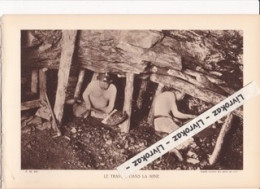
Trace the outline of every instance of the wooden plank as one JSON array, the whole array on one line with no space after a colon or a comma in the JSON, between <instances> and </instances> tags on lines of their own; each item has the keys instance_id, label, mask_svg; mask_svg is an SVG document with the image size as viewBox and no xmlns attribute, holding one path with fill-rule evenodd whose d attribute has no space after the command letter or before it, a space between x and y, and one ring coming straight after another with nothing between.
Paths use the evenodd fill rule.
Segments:
<instances>
[{"instance_id":1,"label":"wooden plank","mask_svg":"<svg viewBox=\"0 0 260 189\"><path fill-rule=\"evenodd\" d=\"M172 69L163 68L155 66L154 65L151 69L151 72L154 73L162 75L168 75L180 78L189 82L198 86L202 86L202 84L198 82L195 78L180 71Z\"/></svg>"},{"instance_id":2,"label":"wooden plank","mask_svg":"<svg viewBox=\"0 0 260 189\"><path fill-rule=\"evenodd\" d=\"M153 125L154 109L155 98L161 93L162 93L162 90L164 86L163 84L159 83L157 87L157 89L154 96L152 104L150 108L149 114L148 115L147 122L151 125Z\"/></svg>"},{"instance_id":3,"label":"wooden plank","mask_svg":"<svg viewBox=\"0 0 260 189\"><path fill-rule=\"evenodd\" d=\"M30 101L22 102L21 105L21 109L22 111L31 109L40 107L41 101L42 100L39 99Z\"/></svg>"},{"instance_id":4,"label":"wooden plank","mask_svg":"<svg viewBox=\"0 0 260 189\"><path fill-rule=\"evenodd\" d=\"M66 92L69 78L70 69L71 67L74 50L77 32L77 30L64 30L62 31L62 35L61 48L62 46L58 76L58 83L55 101L54 110L55 115L57 120L60 125L61 122L63 117L64 105L66 96Z\"/></svg>"},{"instance_id":5,"label":"wooden plank","mask_svg":"<svg viewBox=\"0 0 260 189\"><path fill-rule=\"evenodd\" d=\"M155 74L152 74L150 78L153 82L160 83L164 85L184 92L185 93L200 99L206 102L216 104L225 98L225 96L218 94L209 90L200 88L183 80L177 78L172 76L168 76Z\"/></svg>"},{"instance_id":6,"label":"wooden plank","mask_svg":"<svg viewBox=\"0 0 260 189\"><path fill-rule=\"evenodd\" d=\"M136 104L138 109L140 110L142 108L144 95L147 89L148 83L148 78L146 79L141 79L141 83L137 99Z\"/></svg>"},{"instance_id":7,"label":"wooden plank","mask_svg":"<svg viewBox=\"0 0 260 189\"><path fill-rule=\"evenodd\" d=\"M210 165L211 165L215 164L218 158L224 143L225 136L226 136L228 132L231 128L232 124L233 116L232 114L229 114L225 120L225 121L221 129L213 152L209 159L209 161Z\"/></svg>"},{"instance_id":8,"label":"wooden plank","mask_svg":"<svg viewBox=\"0 0 260 189\"><path fill-rule=\"evenodd\" d=\"M40 99L44 101L45 99L45 94L47 90L46 81L46 73L47 69L45 68L41 69L39 71L39 95Z\"/></svg>"},{"instance_id":9,"label":"wooden plank","mask_svg":"<svg viewBox=\"0 0 260 189\"><path fill-rule=\"evenodd\" d=\"M26 33L26 42L25 47L32 47L33 45L34 36L32 35L31 31L27 30L29 31L25 31Z\"/></svg>"},{"instance_id":10,"label":"wooden plank","mask_svg":"<svg viewBox=\"0 0 260 189\"><path fill-rule=\"evenodd\" d=\"M192 70L187 71L191 74L186 74L184 71L178 71L178 70L163 68L154 66L151 68L151 72L158 74L163 75L173 76L184 80L197 86L203 88L208 89L212 91L223 95L231 94L233 93L229 93L233 90L227 87L223 87L223 88L216 84L211 82L205 74L197 74L196 70L193 76L191 76Z\"/></svg>"},{"instance_id":11,"label":"wooden plank","mask_svg":"<svg viewBox=\"0 0 260 189\"><path fill-rule=\"evenodd\" d=\"M52 121L52 127L55 132L56 130L56 136L53 137L56 137L61 135L61 131L60 130L55 116L51 106L49 100L47 93L43 94L45 95L45 99L47 103L47 108L48 106L50 113L51 111Z\"/></svg>"},{"instance_id":12,"label":"wooden plank","mask_svg":"<svg viewBox=\"0 0 260 189\"><path fill-rule=\"evenodd\" d=\"M38 85L38 70L34 69L32 70L31 79L31 92L35 94L37 93Z\"/></svg>"},{"instance_id":13,"label":"wooden plank","mask_svg":"<svg viewBox=\"0 0 260 189\"><path fill-rule=\"evenodd\" d=\"M103 72L101 73L109 72L117 74L132 73L139 74L144 72L146 67L147 67L147 63L146 62L138 64L131 64L131 65L125 62L108 62L103 60L99 60L97 61L93 61L87 64L80 64L80 67L83 68L96 72ZM79 63L84 62L89 62L89 60L81 57L78 58L79 62Z\"/></svg>"},{"instance_id":14,"label":"wooden plank","mask_svg":"<svg viewBox=\"0 0 260 189\"><path fill-rule=\"evenodd\" d=\"M183 73L193 76L197 78L198 77L207 77L207 79L211 81L211 82L219 85L221 84L225 84L226 83L222 80L212 76L207 75L206 73L202 73L194 70L186 69L182 71L184 72Z\"/></svg>"},{"instance_id":15,"label":"wooden plank","mask_svg":"<svg viewBox=\"0 0 260 189\"><path fill-rule=\"evenodd\" d=\"M92 76L91 82L92 81L94 81L98 79L98 73L96 72L94 72Z\"/></svg>"},{"instance_id":16,"label":"wooden plank","mask_svg":"<svg viewBox=\"0 0 260 189\"><path fill-rule=\"evenodd\" d=\"M79 97L81 93L82 85L84 80L85 74L85 70L83 69L81 69L79 73L78 79L75 90L74 95L74 97L75 99Z\"/></svg>"},{"instance_id":17,"label":"wooden plank","mask_svg":"<svg viewBox=\"0 0 260 189\"><path fill-rule=\"evenodd\" d=\"M128 133L130 128L130 124L132 108L132 102L134 87L134 74L132 73L127 73L126 76L125 97L124 100L124 104L123 111L127 111L126 112L128 116L128 119L119 126L121 128L121 132L123 132Z\"/></svg>"},{"instance_id":18,"label":"wooden plank","mask_svg":"<svg viewBox=\"0 0 260 189\"><path fill-rule=\"evenodd\" d=\"M201 100L215 105L225 99L226 97L220 94L214 92L207 89L205 89L195 86L194 85L190 83L172 76L167 76L155 74L151 74L151 78L150 76L151 81L158 83L160 83L164 85L175 89L183 92L193 97L197 98ZM233 111L234 114L242 118L243 116L242 108L240 108Z\"/></svg>"}]
</instances>

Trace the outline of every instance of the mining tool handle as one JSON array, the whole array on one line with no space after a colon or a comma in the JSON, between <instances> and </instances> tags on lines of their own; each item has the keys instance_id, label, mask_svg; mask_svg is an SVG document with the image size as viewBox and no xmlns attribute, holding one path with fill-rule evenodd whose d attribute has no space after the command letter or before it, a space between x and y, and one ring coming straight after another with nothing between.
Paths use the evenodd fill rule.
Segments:
<instances>
[{"instance_id":1,"label":"mining tool handle","mask_svg":"<svg viewBox=\"0 0 260 189\"><path fill-rule=\"evenodd\" d=\"M51 115L53 119L52 123L52 127L57 133L54 137L62 136L61 135L61 133L59 128L58 125L56 118L50 104L46 91L44 94L46 99L47 105L51 113Z\"/></svg>"}]
</instances>

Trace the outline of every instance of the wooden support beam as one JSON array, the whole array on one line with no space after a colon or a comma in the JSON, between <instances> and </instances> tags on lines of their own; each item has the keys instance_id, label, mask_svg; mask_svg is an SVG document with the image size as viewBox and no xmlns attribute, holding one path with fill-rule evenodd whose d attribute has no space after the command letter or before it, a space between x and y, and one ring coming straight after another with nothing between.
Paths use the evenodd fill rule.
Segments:
<instances>
[{"instance_id":1,"label":"wooden support beam","mask_svg":"<svg viewBox=\"0 0 260 189\"><path fill-rule=\"evenodd\" d=\"M60 124L62 120L63 116L64 106L66 95L67 88L69 77L70 69L71 67L74 50L77 32L76 30L64 30L62 31L62 35L61 48L62 46L58 76L58 83L55 101L54 110L55 115L58 122Z\"/></svg>"},{"instance_id":2,"label":"wooden support beam","mask_svg":"<svg viewBox=\"0 0 260 189\"><path fill-rule=\"evenodd\" d=\"M132 108L132 102L134 87L134 74L132 73L127 73L126 76L125 96L124 100L124 104L123 111L127 111L126 112L128 116L128 119L120 125L121 131L122 132L128 133L130 128L130 124Z\"/></svg>"},{"instance_id":3,"label":"wooden support beam","mask_svg":"<svg viewBox=\"0 0 260 189\"><path fill-rule=\"evenodd\" d=\"M85 74L85 69L81 69L79 73L78 79L75 90L74 95L74 97L75 99L79 97L81 94L82 85L84 80Z\"/></svg>"},{"instance_id":4,"label":"wooden support beam","mask_svg":"<svg viewBox=\"0 0 260 189\"><path fill-rule=\"evenodd\" d=\"M155 74L151 74L151 78L150 76L151 81L155 82L156 83L160 83L168 87L173 88L177 90L181 91L189 95L199 99L201 100L215 105L226 98L225 96L219 94L212 91L195 86L185 81L172 76L167 76ZM243 117L243 113L241 108L240 108L233 111L234 114L242 118Z\"/></svg>"},{"instance_id":5,"label":"wooden support beam","mask_svg":"<svg viewBox=\"0 0 260 189\"><path fill-rule=\"evenodd\" d=\"M46 87L47 87L46 84L46 73L47 69L45 68L41 69L39 71L39 97L43 102L45 99L45 94L47 90Z\"/></svg>"},{"instance_id":6,"label":"wooden support beam","mask_svg":"<svg viewBox=\"0 0 260 189\"><path fill-rule=\"evenodd\" d=\"M58 124L52 108L50 104L49 99L47 93L45 93L45 98L47 99L45 99L47 103L47 107L48 107L52 117L52 127L55 132L56 130L56 136L54 137L59 136L61 135L61 133L59 128L59 124Z\"/></svg>"},{"instance_id":7,"label":"wooden support beam","mask_svg":"<svg viewBox=\"0 0 260 189\"><path fill-rule=\"evenodd\" d=\"M22 102L21 105L21 109L22 111L31 109L40 107L41 103L41 100L39 99L30 101Z\"/></svg>"},{"instance_id":8,"label":"wooden support beam","mask_svg":"<svg viewBox=\"0 0 260 189\"><path fill-rule=\"evenodd\" d=\"M132 73L139 74L145 71L146 66L147 68L147 63L140 63L132 64L134 63L129 64L126 62L109 62L109 64L107 64L107 61L103 60L97 60L90 62L92 63L84 64L84 63L85 62L89 62L90 60L86 58L82 57L78 57L78 59L79 63L83 63L83 64L80 64L81 68L89 69L90 70L96 72L101 72L103 73L108 72L122 74L131 72L129 73ZM104 66L105 65L107 66Z\"/></svg>"},{"instance_id":9,"label":"wooden support beam","mask_svg":"<svg viewBox=\"0 0 260 189\"><path fill-rule=\"evenodd\" d=\"M185 93L200 99L206 102L216 104L225 98L225 96L218 94L209 90L200 88L183 80L177 78L172 76L167 76L155 74L152 74L151 77L150 77L153 82L160 83L164 85L181 91Z\"/></svg>"},{"instance_id":10,"label":"wooden support beam","mask_svg":"<svg viewBox=\"0 0 260 189\"><path fill-rule=\"evenodd\" d=\"M222 89L224 91L230 95L234 94L236 91L235 90L228 87L218 85L218 87Z\"/></svg>"},{"instance_id":11,"label":"wooden support beam","mask_svg":"<svg viewBox=\"0 0 260 189\"><path fill-rule=\"evenodd\" d=\"M138 109L140 110L142 108L144 95L147 89L148 83L148 78L146 79L141 79L141 83L137 99L136 104Z\"/></svg>"},{"instance_id":12,"label":"wooden support beam","mask_svg":"<svg viewBox=\"0 0 260 189\"><path fill-rule=\"evenodd\" d=\"M26 42L25 46L28 47L32 47L33 45L33 41L34 37L31 32L32 31L27 30L29 31L25 31L26 33Z\"/></svg>"},{"instance_id":13,"label":"wooden support beam","mask_svg":"<svg viewBox=\"0 0 260 189\"><path fill-rule=\"evenodd\" d=\"M35 94L37 93L38 85L38 70L34 69L32 70L31 79L31 92Z\"/></svg>"},{"instance_id":14,"label":"wooden support beam","mask_svg":"<svg viewBox=\"0 0 260 189\"><path fill-rule=\"evenodd\" d=\"M220 85L220 84L224 84L225 82L222 80L212 76L207 75L207 74L192 70L188 69L185 69L184 71L183 69L183 73L193 76L197 78L198 77L207 77L207 79L211 81L213 83Z\"/></svg>"},{"instance_id":15,"label":"wooden support beam","mask_svg":"<svg viewBox=\"0 0 260 189\"><path fill-rule=\"evenodd\" d=\"M210 166L211 165L212 165L216 163L224 143L224 140L226 135L231 128L232 124L233 116L232 114L229 114L225 120L225 121L221 129L213 152L209 159Z\"/></svg>"},{"instance_id":16,"label":"wooden support beam","mask_svg":"<svg viewBox=\"0 0 260 189\"><path fill-rule=\"evenodd\" d=\"M93 73L91 81L94 81L98 79L97 76L98 78L98 73L97 72L93 72Z\"/></svg>"},{"instance_id":17,"label":"wooden support beam","mask_svg":"<svg viewBox=\"0 0 260 189\"><path fill-rule=\"evenodd\" d=\"M205 74L197 74L196 70L195 72L194 70L195 74L191 75L193 76L189 75L193 72L192 70L188 70L188 72L189 74L184 73L184 71L178 71L178 70L163 68L154 66L151 68L151 72L158 74L163 75L173 76L184 80L197 86L203 88L208 89L212 91L226 96L228 94L234 94L230 92L233 90L226 87L220 87L220 86L216 84L211 82Z\"/></svg>"},{"instance_id":18,"label":"wooden support beam","mask_svg":"<svg viewBox=\"0 0 260 189\"><path fill-rule=\"evenodd\" d=\"M162 90L164 86L163 84L159 83L153 99L152 104L150 108L149 114L148 115L147 122L151 125L153 125L154 109L155 98L161 93L162 93Z\"/></svg>"},{"instance_id":19,"label":"wooden support beam","mask_svg":"<svg viewBox=\"0 0 260 189\"><path fill-rule=\"evenodd\" d=\"M154 65L151 69L151 72L154 73L162 75L166 75L166 76L168 75L180 78L189 82L198 86L203 86L203 84L202 84L195 79L195 77L188 75L180 71L172 69L162 68L155 66Z\"/></svg>"}]
</instances>

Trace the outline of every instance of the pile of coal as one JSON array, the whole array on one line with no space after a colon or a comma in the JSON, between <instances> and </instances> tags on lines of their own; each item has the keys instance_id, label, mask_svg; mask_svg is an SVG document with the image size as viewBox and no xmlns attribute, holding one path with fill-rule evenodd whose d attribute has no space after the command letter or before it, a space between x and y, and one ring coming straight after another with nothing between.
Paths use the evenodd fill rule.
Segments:
<instances>
[{"instance_id":1,"label":"pile of coal","mask_svg":"<svg viewBox=\"0 0 260 189\"><path fill-rule=\"evenodd\" d=\"M116 127L112 128L102 124L98 121L94 119L81 119L79 118L66 125L66 134L71 141L77 154L87 167L94 169L114 169L118 166L145 149L162 138L156 134L153 128L144 124L144 125L131 129L129 133L121 133ZM198 146L195 144L188 147L180 151L184 156L186 162L179 162L177 158L172 154L168 153L157 160L148 165L143 169L154 169L152 170L161 169L199 169L199 156L195 150Z\"/></svg>"}]
</instances>

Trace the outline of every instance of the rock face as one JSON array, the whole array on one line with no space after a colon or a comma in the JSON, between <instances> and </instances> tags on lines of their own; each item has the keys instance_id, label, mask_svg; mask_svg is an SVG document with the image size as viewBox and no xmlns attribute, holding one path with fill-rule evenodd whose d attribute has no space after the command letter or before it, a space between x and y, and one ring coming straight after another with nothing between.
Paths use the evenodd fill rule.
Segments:
<instances>
[{"instance_id":1,"label":"rock face","mask_svg":"<svg viewBox=\"0 0 260 189\"><path fill-rule=\"evenodd\" d=\"M241 61L240 56L242 55L243 45L242 35L241 31L225 30L196 30L190 31L183 30L179 31L163 31L166 36L162 42L163 44L172 48L188 60L192 61L206 69L211 70L215 70L220 63L224 61L229 61L233 63L237 63Z\"/></svg>"},{"instance_id":2,"label":"rock face","mask_svg":"<svg viewBox=\"0 0 260 189\"><path fill-rule=\"evenodd\" d=\"M180 55L174 49L173 51L171 47L168 47L161 43L160 43L156 45L147 53L147 61L149 61L154 65L161 67L172 69L181 70L182 68L182 59Z\"/></svg>"},{"instance_id":3,"label":"rock face","mask_svg":"<svg viewBox=\"0 0 260 189\"><path fill-rule=\"evenodd\" d=\"M135 47L139 47L144 49L148 49L155 45L155 44L163 38L163 34L159 31L138 30L137 30L124 30L120 32L120 41L127 43Z\"/></svg>"},{"instance_id":4,"label":"rock face","mask_svg":"<svg viewBox=\"0 0 260 189\"><path fill-rule=\"evenodd\" d=\"M181 70L183 62L182 58L191 64L198 65L210 71L218 69L224 62L229 61L229 64L242 64L242 57L243 43L241 31L227 30L165 30L161 31L139 30L83 30L79 32L77 48L78 50L76 53L80 64L92 67L101 64L109 69L110 65L106 65L105 62L108 64L128 64L134 67L138 70L144 68L139 65L145 62L150 62L155 65L165 67ZM60 49L61 31L57 30L33 30L22 32L23 36L22 45L26 50L26 55L30 57L27 60L30 64L33 60L38 63L40 62L44 63L50 61L55 62L54 59L59 59L60 55ZM228 69L226 64L222 70ZM99 61L104 63L98 63Z\"/></svg>"},{"instance_id":5,"label":"rock face","mask_svg":"<svg viewBox=\"0 0 260 189\"><path fill-rule=\"evenodd\" d=\"M22 31L21 33L22 37L21 61L22 65L26 66L35 67L49 67L58 68L61 52L61 44L62 32L59 30L30 30L26 31Z\"/></svg>"},{"instance_id":6,"label":"rock face","mask_svg":"<svg viewBox=\"0 0 260 189\"><path fill-rule=\"evenodd\" d=\"M77 41L75 45L74 60L74 65L79 65L84 68L89 69L95 72L110 72L123 74L129 72L137 74L145 72L151 72L150 68L154 66L165 69L166 73L159 73L165 75L172 75L168 73L178 73L176 77L183 79L199 87L207 86L203 88L211 89L215 88L212 83L217 84L222 94L226 95L241 87L243 82L243 76L242 72L243 68L243 32L236 30L138 30L82 30L78 32ZM51 67L51 66L58 68L61 51L60 38L61 40L61 31L54 31L45 30L37 31L29 31L22 39L22 63L32 66L37 65Z\"/></svg>"},{"instance_id":7,"label":"rock face","mask_svg":"<svg viewBox=\"0 0 260 189\"><path fill-rule=\"evenodd\" d=\"M120 40L120 31L103 31L88 30L84 31L81 31L79 35L79 48L77 53L78 57L78 62L81 66L97 72L107 72L105 71L114 72L131 72L130 71L137 73L141 71L145 68L145 64L143 64L135 57L125 53L124 49L116 48Z\"/></svg>"},{"instance_id":8,"label":"rock face","mask_svg":"<svg viewBox=\"0 0 260 189\"><path fill-rule=\"evenodd\" d=\"M92 69L94 71L99 71L97 72L108 70L114 72L129 72L140 73L144 71L146 67L148 62L165 67L181 69L181 60L180 56L169 48L157 45L164 37L163 33L159 31L138 30L128 31L121 30L113 31L89 30L87 31L81 31L79 39L79 48L78 53L79 63L84 67Z\"/></svg>"}]
</instances>

